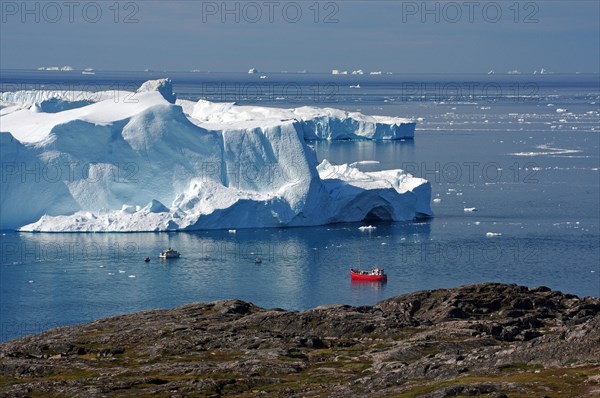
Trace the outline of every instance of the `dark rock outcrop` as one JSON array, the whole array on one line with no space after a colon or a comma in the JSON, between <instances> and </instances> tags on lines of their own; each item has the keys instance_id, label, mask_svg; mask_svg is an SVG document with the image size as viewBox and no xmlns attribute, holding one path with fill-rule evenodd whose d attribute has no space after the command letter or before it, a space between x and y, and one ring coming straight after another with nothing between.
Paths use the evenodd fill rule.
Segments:
<instances>
[{"instance_id":1,"label":"dark rock outcrop","mask_svg":"<svg viewBox=\"0 0 600 398\"><path fill-rule=\"evenodd\" d=\"M356 397L393 395L435 397L464 396L599 396L600 387L600 299L580 298L541 287L533 289L521 286L489 283L413 293L385 300L372 307L325 306L302 312L288 312L278 309L268 310L237 300L192 304L170 310L146 311L53 330L0 344L0 395L21 397L32 396L127 396L150 395L174 397L211 396L297 396Z\"/></svg>"}]
</instances>

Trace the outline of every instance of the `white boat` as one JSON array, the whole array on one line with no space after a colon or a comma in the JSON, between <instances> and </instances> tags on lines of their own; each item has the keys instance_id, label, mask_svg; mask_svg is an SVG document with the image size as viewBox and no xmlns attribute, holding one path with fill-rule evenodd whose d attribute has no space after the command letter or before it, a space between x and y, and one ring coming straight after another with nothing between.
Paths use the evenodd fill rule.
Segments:
<instances>
[{"instance_id":1,"label":"white boat","mask_svg":"<svg viewBox=\"0 0 600 398\"><path fill-rule=\"evenodd\" d=\"M177 251L171 248L169 248L164 250L160 253L159 257L164 259L173 258L178 258L180 257L180 253Z\"/></svg>"},{"instance_id":2,"label":"white boat","mask_svg":"<svg viewBox=\"0 0 600 398\"><path fill-rule=\"evenodd\" d=\"M361 231L371 231L376 229L376 227L374 226L369 225L367 226L362 226L358 228Z\"/></svg>"}]
</instances>

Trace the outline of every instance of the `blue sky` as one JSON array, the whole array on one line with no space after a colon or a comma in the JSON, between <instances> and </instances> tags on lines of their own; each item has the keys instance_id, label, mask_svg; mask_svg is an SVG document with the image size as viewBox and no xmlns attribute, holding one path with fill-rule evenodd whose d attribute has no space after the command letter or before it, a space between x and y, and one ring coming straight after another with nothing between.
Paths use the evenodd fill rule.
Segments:
<instances>
[{"instance_id":1,"label":"blue sky","mask_svg":"<svg viewBox=\"0 0 600 398\"><path fill-rule=\"evenodd\" d=\"M394 1L252 1L228 2L225 9L222 1L79 1L77 6L65 1L27 2L2 0L0 27L0 68L5 69L26 69L52 65L70 65L79 69L87 67L110 70L161 70L244 71L253 66L263 71L303 71L324 72L332 69L420 73L477 73L495 69L498 73L516 69L526 73L543 67L554 72L600 72L600 5L599 1Z\"/></svg>"}]
</instances>

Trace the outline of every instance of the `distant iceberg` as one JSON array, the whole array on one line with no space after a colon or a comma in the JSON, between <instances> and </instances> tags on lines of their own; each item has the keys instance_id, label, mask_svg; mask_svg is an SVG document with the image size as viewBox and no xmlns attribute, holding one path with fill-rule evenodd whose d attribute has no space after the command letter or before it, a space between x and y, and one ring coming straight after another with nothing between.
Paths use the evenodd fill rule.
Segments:
<instances>
[{"instance_id":1,"label":"distant iceberg","mask_svg":"<svg viewBox=\"0 0 600 398\"><path fill-rule=\"evenodd\" d=\"M57 67L59 66L48 66L44 67L44 66L36 68L38 69L36 70L43 71L73 71L74 69L73 67L66 65L68 66Z\"/></svg>"},{"instance_id":2,"label":"distant iceberg","mask_svg":"<svg viewBox=\"0 0 600 398\"><path fill-rule=\"evenodd\" d=\"M72 93L53 92L50 98L65 109L30 109L48 94L34 91L2 93L3 101L15 101L1 115L0 152L3 163L3 178L0 185L0 228L27 231L70 232L113 232L224 229L318 225L376 219L403 221L431 215L431 185L426 181L399 170L363 172L359 165L333 165L325 160L318 166L316 155L304 140L341 138L392 139L401 135L405 125L413 135L415 122L390 117L370 116L325 108L278 109L177 100L168 78L144 83L136 93L127 93L136 101L125 101L114 93L100 93L96 102L69 107Z\"/></svg>"}]
</instances>

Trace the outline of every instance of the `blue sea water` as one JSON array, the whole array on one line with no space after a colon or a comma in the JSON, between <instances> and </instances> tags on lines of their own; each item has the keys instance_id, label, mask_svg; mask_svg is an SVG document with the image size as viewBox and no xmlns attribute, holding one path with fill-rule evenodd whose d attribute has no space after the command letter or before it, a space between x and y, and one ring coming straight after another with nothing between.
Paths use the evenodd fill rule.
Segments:
<instances>
[{"instance_id":1,"label":"blue sea water","mask_svg":"<svg viewBox=\"0 0 600 398\"><path fill-rule=\"evenodd\" d=\"M135 88L147 79L170 76L179 97L284 107L328 106L366 113L419 118L415 139L393 142L344 141L311 143L319 158L336 163L375 160L370 169L402 168L432 182L434 219L408 223L380 223L371 232L358 230L362 223L286 229L262 229L184 233L110 234L29 234L4 231L0 233L0 341L47 329L144 309L166 308L192 302L234 298L251 301L261 306L299 310L330 303L371 304L388 297L418 290L489 281L547 286L582 296L600 296L600 91L598 75L419 75L339 76L311 74L268 74L265 80L256 75L207 73L103 72L84 76L74 72L1 71L2 91L33 88L102 90ZM365 268L384 267L389 275L387 284L351 283L347 269L360 265ZM169 245L183 253L179 260L158 260L158 252ZM263 263L254 264L259 255Z\"/></svg>"}]
</instances>

